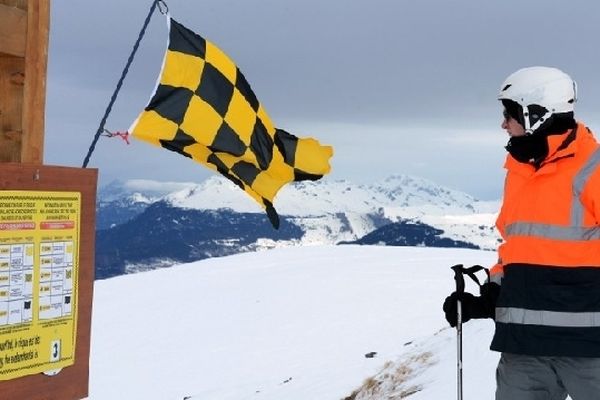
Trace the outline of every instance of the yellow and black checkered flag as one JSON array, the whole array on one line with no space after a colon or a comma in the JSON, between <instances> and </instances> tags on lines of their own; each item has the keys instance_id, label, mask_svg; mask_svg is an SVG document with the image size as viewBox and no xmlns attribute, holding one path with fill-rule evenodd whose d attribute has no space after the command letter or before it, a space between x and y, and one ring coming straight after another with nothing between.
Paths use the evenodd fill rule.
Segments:
<instances>
[{"instance_id":1,"label":"yellow and black checkered flag","mask_svg":"<svg viewBox=\"0 0 600 400\"><path fill-rule=\"evenodd\" d=\"M332 147L321 145L317 140L310 138L300 138L275 127L242 74L233 61L216 46L172 19L168 18L170 35L161 75L154 94L148 105L133 124L129 131L134 137L179 153L221 173L240 187L266 209L269 219L276 229L279 225L279 218L272 204L276 194L283 185L292 181L317 180L330 171L329 160L333 153Z\"/></svg>"}]
</instances>

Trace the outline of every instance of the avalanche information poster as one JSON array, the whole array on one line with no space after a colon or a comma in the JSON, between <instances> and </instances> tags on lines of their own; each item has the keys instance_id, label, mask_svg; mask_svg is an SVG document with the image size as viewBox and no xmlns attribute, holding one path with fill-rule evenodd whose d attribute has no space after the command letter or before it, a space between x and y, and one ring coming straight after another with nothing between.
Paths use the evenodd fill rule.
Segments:
<instances>
[{"instance_id":1,"label":"avalanche information poster","mask_svg":"<svg viewBox=\"0 0 600 400\"><path fill-rule=\"evenodd\" d=\"M54 373L74 363L77 319L77 294L79 227L81 208L81 194L76 192L8 191L0 191L0 380L8 380L36 373Z\"/></svg>"}]
</instances>

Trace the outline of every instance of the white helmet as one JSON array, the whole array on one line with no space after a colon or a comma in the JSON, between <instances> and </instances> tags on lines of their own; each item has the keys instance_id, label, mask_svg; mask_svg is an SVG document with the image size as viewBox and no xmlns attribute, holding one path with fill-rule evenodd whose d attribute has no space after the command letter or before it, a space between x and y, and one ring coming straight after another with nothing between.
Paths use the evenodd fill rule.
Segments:
<instances>
[{"instance_id":1,"label":"white helmet","mask_svg":"<svg viewBox=\"0 0 600 400\"><path fill-rule=\"evenodd\" d=\"M577 86L570 76L556 68L537 66L520 69L513 73L503 82L498 96L498 100L511 100L522 106L524 126L526 132L531 134L535 131L554 114L573 112L575 103L577 99ZM535 108L543 107L542 113L546 113L536 118L531 118L531 106Z\"/></svg>"}]
</instances>

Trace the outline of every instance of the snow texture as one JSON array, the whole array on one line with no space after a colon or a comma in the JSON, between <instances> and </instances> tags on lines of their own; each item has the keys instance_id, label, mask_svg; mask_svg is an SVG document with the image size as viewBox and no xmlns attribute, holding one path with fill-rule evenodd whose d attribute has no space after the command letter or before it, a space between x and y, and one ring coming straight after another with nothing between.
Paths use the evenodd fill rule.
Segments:
<instances>
[{"instance_id":1,"label":"snow texture","mask_svg":"<svg viewBox=\"0 0 600 400\"><path fill-rule=\"evenodd\" d=\"M304 400L308 399L341 400L353 394L359 399L397 399L409 393L411 400L455 398L456 388L456 331L447 327L441 308L442 300L455 288L451 266L457 263L492 265L495 253L475 250L363 246L346 245L281 248L206 260L148 272L123 276L95 283L89 400L131 399L155 400L210 399ZM465 399L491 399L494 392L494 372L499 355L488 350L493 328L491 321L471 321L464 328ZM371 386L371 393L357 391Z\"/></svg>"}]
</instances>

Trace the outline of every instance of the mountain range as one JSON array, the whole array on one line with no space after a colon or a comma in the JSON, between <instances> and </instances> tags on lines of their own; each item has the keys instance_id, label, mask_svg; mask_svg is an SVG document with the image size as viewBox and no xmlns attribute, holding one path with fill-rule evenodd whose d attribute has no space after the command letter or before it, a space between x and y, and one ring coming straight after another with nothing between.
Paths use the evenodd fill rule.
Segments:
<instances>
[{"instance_id":1,"label":"mountain range","mask_svg":"<svg viewBox=\"0 0 600 400\"><path fill-rule=\"evenodd\" d=\"M277 231L271 227L263 210L234 184L221 177L215 176L201 183L160 182L143 180L114 181L99 190L97 205L96 275L98 279L212 257L285 246L336 244L375 244L401 246L460 247L494 250L499 239L493 225L499 202L484 202L462 192L446 188L427 180L406 175L396 175L379 182L361 186L344 180L291 183L280 191L274 204L281 217L281 227Z\"/></svg>"}]
</instances>

